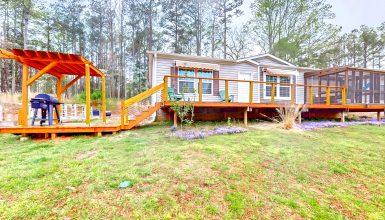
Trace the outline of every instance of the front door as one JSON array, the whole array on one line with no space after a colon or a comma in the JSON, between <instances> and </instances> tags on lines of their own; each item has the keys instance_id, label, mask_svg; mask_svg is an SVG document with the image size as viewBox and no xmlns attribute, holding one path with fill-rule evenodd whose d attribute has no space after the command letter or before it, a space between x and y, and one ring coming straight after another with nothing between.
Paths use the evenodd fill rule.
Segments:
<instances>
[{"instance_id":1,"label":"front door","mask_svg":"<svg viewBox=\"0 0 385 220\"><path fill-rule=\"evenodd\" d=\"M249 102L249 95L250 83L248 82L238 82L238 102L242 102L245 103ZM238 79L241 80L251 80L251 74L249 73L239 73L238 75Z\"/></svg>"}]
</instances>

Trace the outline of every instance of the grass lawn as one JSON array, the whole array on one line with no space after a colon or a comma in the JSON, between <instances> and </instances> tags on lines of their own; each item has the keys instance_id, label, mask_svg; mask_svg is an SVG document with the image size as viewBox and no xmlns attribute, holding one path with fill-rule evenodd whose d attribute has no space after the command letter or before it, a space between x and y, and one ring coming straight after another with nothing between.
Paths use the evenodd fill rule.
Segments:
<instances>
[{"instance_id":1,"label":"grass lawn","mask_svg":"<svg viewBox=\"0 0 385 220\"><path fill-rule=\"evenodd\" d=\"M385 127L371 126L353 126L345 128L332 128L305 132L264 129L251 129L246 133L208 137L204 139L187 141L166 137L170 126L162 124L98 138L84 137L60 138L53 141L39 141L29 140L21 142L14 135L0 135L0 218L5 219L124 219L128 218L147 219L209 219L342 219L346 218L359 219L385 219ZM118 188L119 183L125 180L133 181L133 187L124 189ZM215 126L212 124L198 124L198 127Z\"/></svg>"}]
</instances>

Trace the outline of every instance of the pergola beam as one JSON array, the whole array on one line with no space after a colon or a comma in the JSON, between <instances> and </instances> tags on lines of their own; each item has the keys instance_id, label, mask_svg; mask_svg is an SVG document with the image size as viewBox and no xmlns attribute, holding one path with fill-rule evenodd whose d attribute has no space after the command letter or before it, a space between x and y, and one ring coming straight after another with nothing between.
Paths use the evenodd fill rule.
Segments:
<instances>
[{"instance_id":1,"label":"pergola beam","mask_svg":"<svg viewBox=\"0 0 385 220\"><path fill-rule=\"evenodd\" d=\"M82 75L78 75L77 77L72 80L63 87L61 89L58 95L61 95L63 93L77 81L82 77Z\"/></svg>"},{"instance_id":2,"label":"pergola beam","mask_svg":"<svg viewBox=\"0 0 385 220\"><path fill-rule=\"evenodd\" d=\"M39 71L39 72L29 79L27 83L27 86L31 85L31 84L43 75L45 74L54 67L57 63L57 61L52 61L52 62Z\"/></svg>"},{"instance_id":3,"label":"pergola beam","mask_svg":"<svg viewBox=\"0 0 385 220\"><path fill-rule=\"evenodd\" d=\"M103 73L98 69L94 66L92 65L89 66L98 74L102 77L103 77L106 75Z\"/></svg>"},{"instance_id":4,"label":"pergola beam","mask_svg":"<svg viewBox=\"0 0 385 220\"><path fill-rule=\"evenodd\" d=\"M0 58L5 59L15 59L18 57L11 52L4 49L1 49L0 47L0 53L1 51Z\"/></svg>"}]
</instances>

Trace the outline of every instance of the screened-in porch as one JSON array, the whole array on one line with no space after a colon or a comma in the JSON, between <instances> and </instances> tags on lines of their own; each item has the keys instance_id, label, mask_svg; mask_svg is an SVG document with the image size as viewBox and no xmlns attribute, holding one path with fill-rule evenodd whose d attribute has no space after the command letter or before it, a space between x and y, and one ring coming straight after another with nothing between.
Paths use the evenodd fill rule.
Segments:
<instances>
[{"instance_id":1,"label":"screened-in porch","mask_svg":"<svg viewBox=\"0 0 385 220\"><path fill-rule=\"evenodd\" d=\"M346 86L346 104L385 104L385 71L350 67L340 67L338 68L324 69L324 70L305 73L305 84L310 85L339 86ZM312 97L315 103L322 103L326 98L326 88L318 87L315 92L313 91ZM330 95L331 103L338 103L342 98L342 94L337 90L331 88ZM305 94L309 98L309 91L307 90Z\"/></svg>"}]
</instances>

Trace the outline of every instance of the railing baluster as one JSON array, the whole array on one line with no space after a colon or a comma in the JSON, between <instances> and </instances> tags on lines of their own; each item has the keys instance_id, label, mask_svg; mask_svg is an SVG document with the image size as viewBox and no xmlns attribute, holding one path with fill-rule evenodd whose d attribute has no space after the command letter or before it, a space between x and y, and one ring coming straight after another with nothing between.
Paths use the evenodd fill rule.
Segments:
<instances>
[{"instance_id":1,"label":"railing baluster","mask_svg":"<svg viewBox=\"0 0 385 220\"><path fill-rule=\"evenodd\" d=\"M163 96L162 98L164 102L167 101L168 101L168 76L165 76L164 79L164 87Z\"/></svg>"},{"instance_id":2,"label":"railing baluster","mask_svg":"<svg viewBox=\"0 0 385 220\"><path fill-rule=\"evenodd\" d=\"M202 78L199 78L199 86L198 90L199 96L199 102L202 102L202 82L203 82Z\"/></svg>"},{"instance_id":3,"label":"railing baluster","mask_svg":"<svg viewBox=\"0 0 385 220\"><path fill-rule=\"evenodd\" d=\"M271 103L274 104L275 100L275 85L276 84L272 83L271 90Z\"/></svg>"},{"instance_id":4,"label":"railing baluster","mask_svg":"<svg viewBox=\"0 0 385 220\"><path fill-rule=\"evenodd\" d=\"M295 85L293 84L291 84L291 103L294 104L295 104Z\"/></svg>"},{"instance_id":5,"label":"railing baluster","mask_svg":"<svg viewBox=\"0 0 385 220\"><path fill-rule=\"evenodd\" d=\"M225 80L225 102L228 103L229 101L228 86L229 88L228 81L229 80Z\"/></svg>"},{"instance_id":6,"label":"railing baluster","mask_svg":"<svg viewBox=\"0 0 385 220\"><path fill-rule=\"evenodd\" d=\"M251 105L253 102L253 82L250 82L249 95L249 101Z\"/></svg>"},{"instance_id":7,"label":"railing baluster","mask_svg":"<svg viewBox=\"0 0 385 220\"><path fill-rule=\"evenodd\" d=\"M313 103L313 97L312 90L312 86L309 86L309 104L312 105Z\"/></svg>"},{"instance_id":8,"label":"railing baluster","mask_svg":"<svg viewBox=\"0 0 385 220\"><path fill-rule=\"evenodd\" d=\"M326 105L330 105L330 88L328 85L326 88Z\"/></svg>"}]
</instances>

